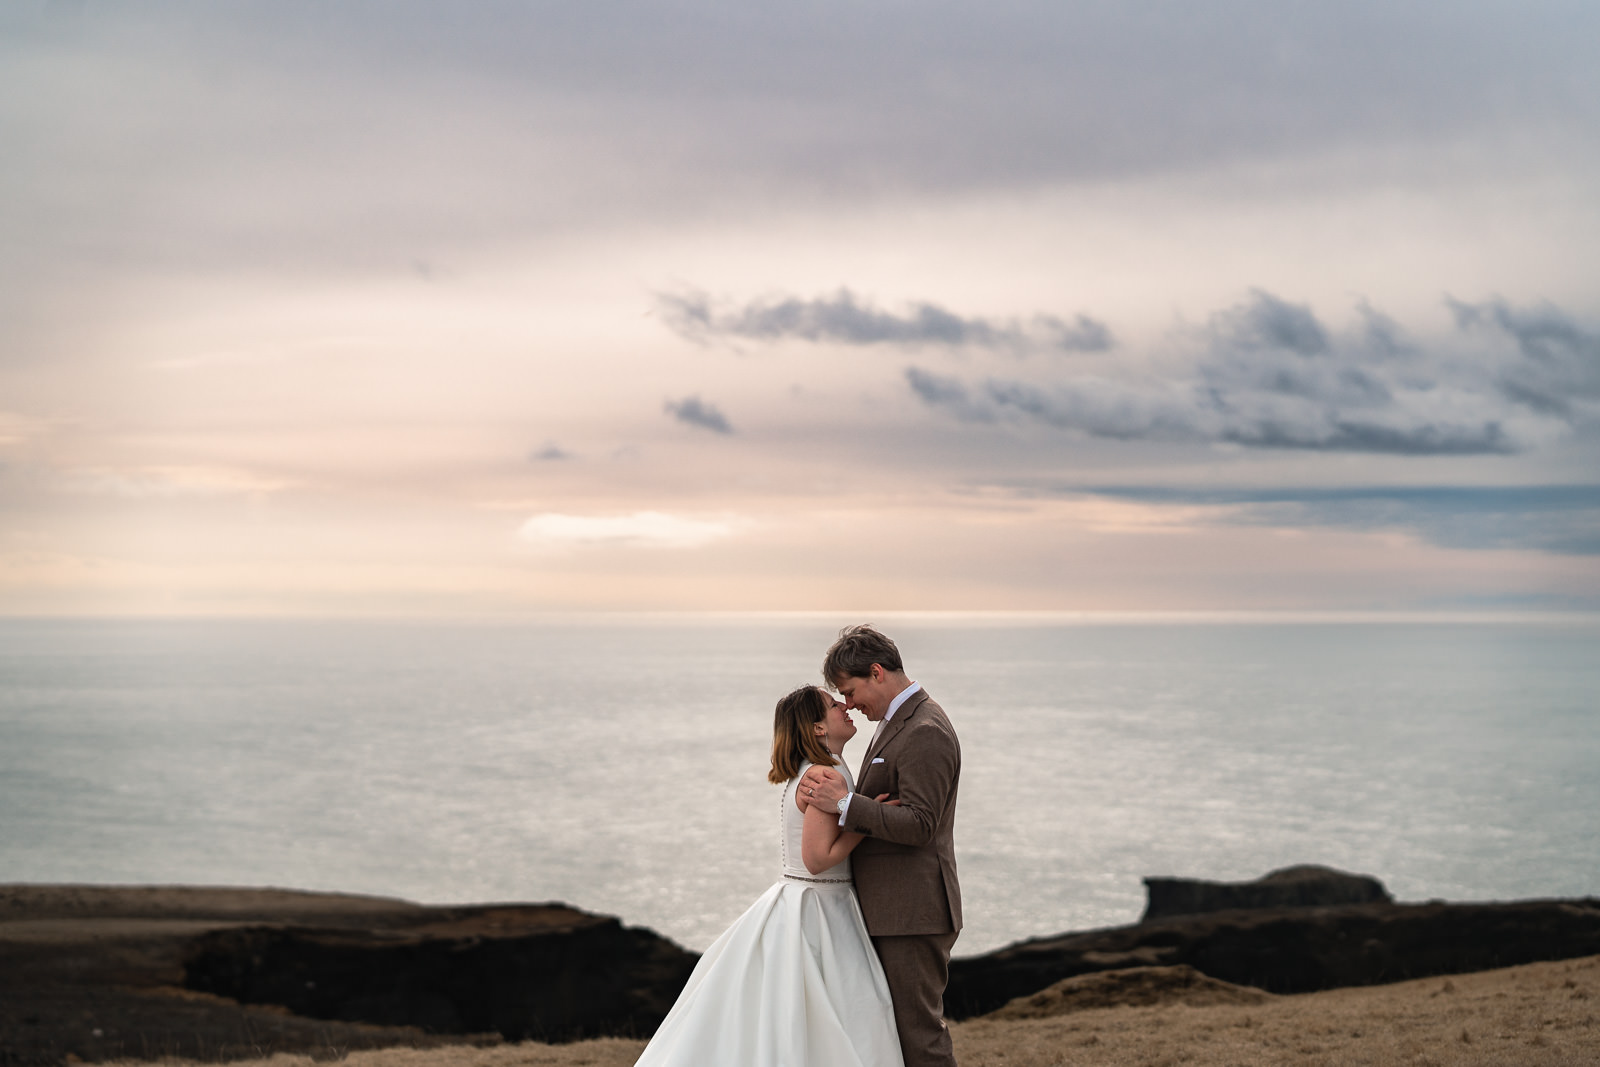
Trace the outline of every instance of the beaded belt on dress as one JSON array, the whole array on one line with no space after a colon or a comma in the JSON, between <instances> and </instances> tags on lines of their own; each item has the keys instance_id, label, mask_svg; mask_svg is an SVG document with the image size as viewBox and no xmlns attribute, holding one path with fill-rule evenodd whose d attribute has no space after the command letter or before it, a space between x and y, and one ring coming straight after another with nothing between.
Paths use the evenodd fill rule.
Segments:
<instances>
[{"instance_id":1,"label":"beaded belt on dress","mask_svg":"<svg viewBox=\"0 0 1600 1067\"><path fill-rule=\"evenodd\" d=\"M819 878L793 874L786 871L781 876L786 880L818 884L853 885L853 878Z\"/></svg>"}]
</instances>

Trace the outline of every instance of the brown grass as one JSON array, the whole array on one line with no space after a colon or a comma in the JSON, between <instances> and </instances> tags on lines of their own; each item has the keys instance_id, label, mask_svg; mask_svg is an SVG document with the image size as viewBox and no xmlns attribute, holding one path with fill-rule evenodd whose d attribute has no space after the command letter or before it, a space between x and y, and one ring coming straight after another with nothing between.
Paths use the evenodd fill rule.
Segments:
<instances>
[{"instance_id":1,"label":"brown grass","mask_svg":"<svg viewBox=\"0 0 1600 1067\"><path fill-rule=\"evenodd\" d=\"M951 1026L961 1067L1246 1067L1288 1064L1304 1067L1433 1067L1440 1065L1571 1067L1600 1064L1600 956L1479 973L1293 996L1262 996L1258 1004L1226 1002L1231 993L1181 975L1139 975L1077 983L1050 996L1030 997L1029 1018L984 1017ZM553 1046L531 1043L484 1048L454 1047L432 1050L382 1050L350 1053L347 1067L631 1067L644 1042L612 1039ZM1139 991L1137 1005L1097 1006L1118 984ZM251 1067L312 1067L309 1058L279 1055Z\"/></svg>"}]
</instances>

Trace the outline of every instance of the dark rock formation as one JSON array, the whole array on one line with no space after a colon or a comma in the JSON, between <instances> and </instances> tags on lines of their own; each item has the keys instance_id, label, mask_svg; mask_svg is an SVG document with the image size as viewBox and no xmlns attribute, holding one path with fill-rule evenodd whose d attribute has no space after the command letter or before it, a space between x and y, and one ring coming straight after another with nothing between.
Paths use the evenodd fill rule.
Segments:
<instances>
[{"instance_id":1,"label":"dark rock formation","mask_svg":"<svg viewBox=\"0 0 1600 1067\"><path fill-rule=\"evenodd\" d=\"M1369 876L1350 874L1323 866L1302 865L1277 870L1255 881L1230 883L1171 877L1151 877L1143 879L1147 890L1147 905L1142 920L1246 908L1296 907L1392 902L1392 898L1378 879Z\"/></svg>"},{"instance_id":2,"label":"dark rock formation","mask_svg":"<svg viewBox=\"0 0 1600 1067\"><path fill-rule=\"evenodd\" d=\"M950 1018L965 1018L994 1011L1016 997L1028 995L1074 975L1122 968L1186 964L1213 978L1283 994L1389 982L1600 954L1600 900L1589 899L1470 904L1364 904L1322 908L1295 907L1229 911L1156 920L1135 925L1026 941L980 956L952 960L945 1006Z\"/></svg>"},{"instance_id":3,"label":"dark rock formation","mask_svg":"<svg viewBox=\"0 0 1600 1067\"><path fill-rule=\"evenodd\" d=\"M308 1018L413 1026L430 1033L467 1034L493 1032L511 1040L565 1041L604 1035L646 1036L653 1032L686 982L697 958L647 930L625 928L615 919L552 906L448 909L445 917L421 927L401 930L335 930L303 927L245 927L214 932L197 939L187 962L185 986L248 1004L275 1004Z\"/></svg>"},{"instance_id":4,"label":"dark rock formation","mask_svg":"<svg viewBox=\"0 0 1600 1067\"><path fill-rule=\"evenodd\" d=\"M428 907L381 898L249 889L0 885L0 1067L50 1067L72 1057L87 1061L171 1056L203 1060L257 1058L277 1052L307 1053L324 1060L361 1048L495 1042L504 1038L564 1039L596 1034L649 1034L671 1006L697 958L655 934L557 904L467 907Z\"/></svg>"}]
</instances>

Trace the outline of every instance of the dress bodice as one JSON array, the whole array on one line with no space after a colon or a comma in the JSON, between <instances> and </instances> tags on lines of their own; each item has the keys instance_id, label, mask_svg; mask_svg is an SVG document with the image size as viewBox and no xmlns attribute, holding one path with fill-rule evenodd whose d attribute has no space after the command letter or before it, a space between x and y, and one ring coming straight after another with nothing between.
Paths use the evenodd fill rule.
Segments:
<instances>
[{"instance_id":1,"label":"dress bodice","mask_svg":"<svg viewBox=\"0 0 1600 1067\"><path fill-rule=\"evenodd\" d=\"M786 878L810 882L852 882L852 875L849 857L815 876L807 870L802 859L802 834L805 815L796 807L795 798L799 783L812 763L804 762L796 775L784 787L780 810L780 839L782 843L782 875ZM847 789L854 792L854 779L848 768L841 763L834 768L844 776Z\"/></svg>"}]
</instances>

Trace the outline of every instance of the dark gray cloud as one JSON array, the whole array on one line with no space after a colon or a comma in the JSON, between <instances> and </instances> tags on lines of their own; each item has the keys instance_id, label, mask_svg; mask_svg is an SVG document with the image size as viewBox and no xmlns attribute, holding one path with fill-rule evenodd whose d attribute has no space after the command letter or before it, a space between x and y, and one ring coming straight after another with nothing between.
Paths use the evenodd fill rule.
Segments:
<instances>
[{"instance_id":1,"label":"dark gray cloud","mask_svg":"<svg viewBox=\"0 0 1600 1067\"><path fill-rule=\"evenodd\" d=\"M1364 348L1376 357L1395 359L1416 354L1417 350L1396 321L1375 309L1364 299L1356 308L1361 321L1360 340Z\"/></svg>"},{"instance_id":2,"label":"dark gray cloud","mask_svg":"<svg viewBox=\"0 0 1600 1067\"><path fill-rule=\"evenodd\" d=\"M928 405L946 409L965 421L984 422L996 421L997 416L992 406L977 403L966 385L960 379L939 375L914 366L906 369L905 374L908 383L914 392Z\"/></svg>"},{"instance_id":3,"label":"dark gray cloud","mask_svg":"<svg viewBox=\"0 0 1600 1067\"><path fill-rule=\"evenodd\" d=\"M1398 426L1353 420L1336 419L1314 424L1258 422L1245 427L1229 427L1222 432L1220 440L1249 447L1419 456L1509 454L1518 450L1498 422L1458 425L1424 423L1416 425Z\"/></svg>"},{"instance_id":4,"label":"dark gray cloud","mask_svg":"<svg viewBox=\"0 0 1600 1067\"><path fill-rule=\"evenodd\" d=\"M791 297L753 302L721 312L705 294L658 294L657 301L664 321L679 334L695 340L724 339L771 341L790 339L859 346L882 345L906 347L966 347L1022 353L1034 350L1098 352L1112 348L1113 337L1105 324L1081 314L1068 321L1052 315L1034 315L1027 323L960 316L933 303L916 302L899 315L877 308L844 288L832 296L809 299Z\"/></svg>"},{"instance_id":5,"label":"dark gray cloud","mask_svg":"<svg viewBox=\"0 0 1600 1067\"><path fill-rule=\"evenodd\" d=\"M664 411L683 423L722 434L730 434L734 432L732 427L722 412L714 406L704 401L698 396L690 396L678 401L668 400L664 405Z\"/></svg>"},{"instance_id":6,"label":"dark gray cloud","mask_svg":"<svg viewBox=\"0 0 1600 1067\"><path fill-rule=\"evenodd\" d=\"M1328 329L1308 308L1256 289L1244 302L1212 316L1195 361L1174 374L1128 371L1116 377L1075 374L1071 367L1047 381L990 378L969 382L912 367L905 374L912 391L923 403L963 421L1035 423L1100 438L1228 443L1249 448L1423 456L1508 454L1523 450L1542 438L1593 421L1591 399L1600 394L1600 341L1554 307L1525 312L1500 303L1451 305L1463 331L1488 326L1517 344L1467 355L1427 352L1406 339L1395 322L1363 303L1357 328L1342 335Z\"/></svg>"},{"instance_id":7,"label":"dark gray cloud","mask_svg":"<svg viewBox=\"0 0 1600 1067\"><path fill-rule=\"evenodd\" d=\"M1124 440L1137 439L1174 440L1192 437L1193 429L1187 413L1156 392L1130 389L1110 380L1092 380L1076 389L1046 390L1030 383L990 379L984 383L984 400L1001 410L1062 429L1074 429L1099 437Z\"/></svg>"},{"instance_id":8,"label":"dark gray cloud","mask_svg":"<svg viewBox=\"0 0 1600 1067\"><path fill-rule=\"evenodd\" d=\"M547 442L529 456L532 460L546 462L564 461L574 458L572 454L553 442Z\"/></svg>"},{"instance_id":9,"label":"dark gray cloud","mask_svg":"<svg viewBox=\"0 0 1600 1067\"><path fill-rule=\"evenodd\" d=\"M1326 353L1330 346L1327 332L1307 306L1292 304L1260 289L1253 289L1247 302L1214 316L1211 328L1220 345L1240 351L1284 351L1309 356Z\"/></svg>"},{"instance_id":10,"label":"dark gray cloud","mask_svg":"<svg viewBox=\"0 0 1600 1067\"><path fill-rule=\"evenodd\" d=\"M1514 341L1522 358L1501 369L1496 383L1507 398L1540 414L1572 419L1582 403L1600 401L1600 334L1583 329L1561 310L1549 305L1517 310L1499 299L1471 305L1452 299L1448 303L1462 329L1493 331Z\"/></svg>"},{"instance_id":11,"label":"dark gray cloud","mask_svg":"<svg viewBox=\"0 0 1600 1067\"><path fill-rule=\"evenodd\" d=\"M1528 549L1571 555L1600 555L1600 484L1473 487L1387 487L1239 489L1198 489L1155 487L1051 487L1050 492L1079 493L1157 504L1224 508L1227 520L1242 524L1292 527L1314 525L1361 529L1400 529L1444 547L1471 549Z\"/></svg>"}]
</instances>

